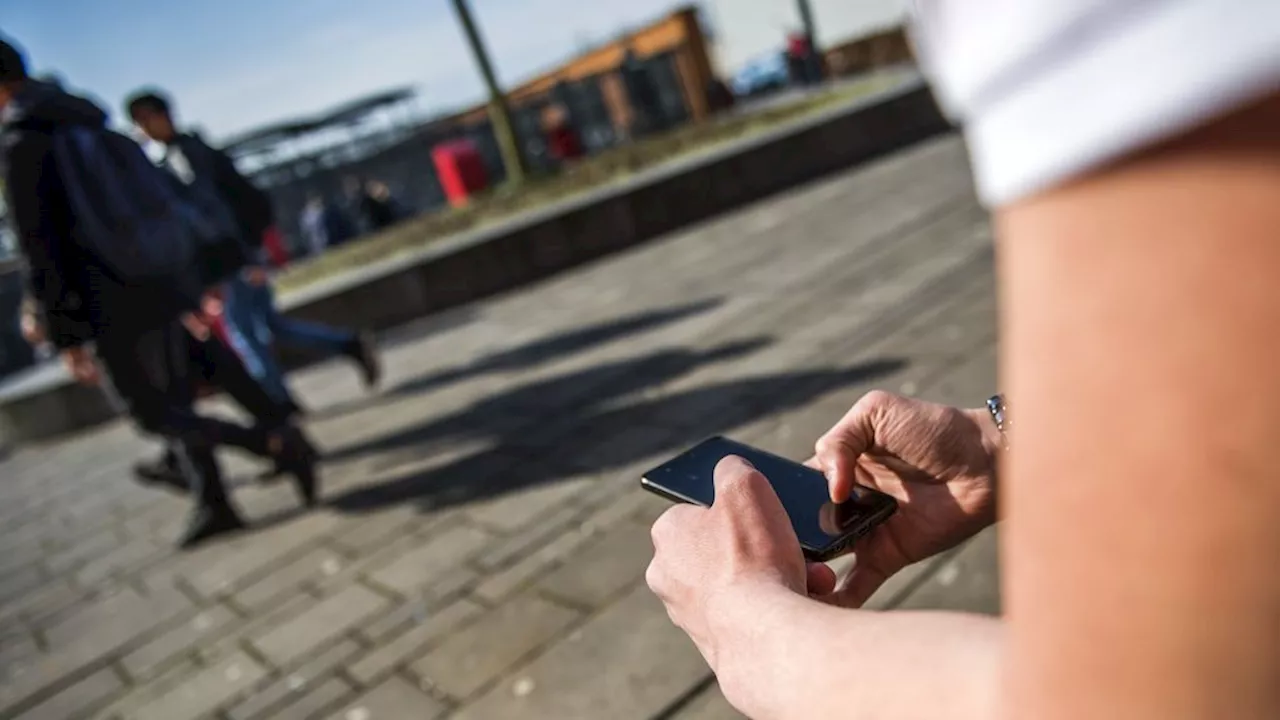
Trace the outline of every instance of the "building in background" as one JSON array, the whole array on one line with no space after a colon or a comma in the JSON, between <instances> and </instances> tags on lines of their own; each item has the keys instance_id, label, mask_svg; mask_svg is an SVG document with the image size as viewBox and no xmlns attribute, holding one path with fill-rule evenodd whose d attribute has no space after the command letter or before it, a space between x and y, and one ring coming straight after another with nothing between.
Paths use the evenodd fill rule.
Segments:
<instances>
[{"instance_id":1,"label":"building in background","mask_svg":"<svg viewBox=\"0 0 1280 720\"><path fill-rule=\"evenodd\" d=\"M828 47L823 52L823 62L829 74L835 77L861 74L882 67L913 63L914 57L909 38L903 26L897 26Z\"/></svg>"},{"instance_id":2,"label":"building in background","mask_svg":"<svg viewBox=\"0 0 1280 720\"><path fill-rule=\"evenodd\" d=\"M613 40L588 49L570 61L507 88L512 123L528 167L535 172L552 172L567 159L556 147L557 135L571 135L577 149L572 155L591 156L634 138L711 118L714 110L732 106L732 98L715 100L727 90L719 67L739 67L741 57L757 56L732 82L734 89L748 96L770 84L787 83L785 52L796 6L789 0L741 3L742 17L729 15L727 0L712 0L706 7L682 6L648 25L625 32ZM345 189L375 182L387 186L408 216L447 205L433 157L434 148L446 143L469 142L481 157L488 183L502 182L504 169L485 103L447 114L424 119L413 88L399 88L358 99L319 115L299 118L242 134L225 146L274 198L281 232L293 252L306 252L300 228L304 208L320 199L339 212L357 203ZM857 10L843 9L837 0L813 0L826 69L833 75L853 74L909 59L909 51L900 26L869 35L868 28L881 29L900 20L904 0L876 0L852 4ZM761 22L762 7L779 14L776 23ZM706 31L707 23L715 27L714 37Z\"/></svg>"},{"instance_id":3,"label":"building in background","mask_svg":"<svg viewBox=\"0 0 1280 720\"><path fill-rule=\"evenodd\" d=\"M485 162L488 178L501 182L503 167L484 103L426 120L412 114L413 89L398 89L356 101L317 116L301 118L244 133L224 145L273 197L285 240L294 250L302 247L299 219L309 199L319 195L341 206L345 201L343 188L353 180L385 182L410 214L442 207L446 200L432 162L432 150L442 143L465 139L475 144ZM560 163L547 137L554 126L570 126L585 155L595 154L637 136L707 119L712 113L710 98L717 77L697 8L688 5L608 43L589 49L565 64L507 88L513 124L530 168L550 172Z\"/></svg>"}]
</instances>

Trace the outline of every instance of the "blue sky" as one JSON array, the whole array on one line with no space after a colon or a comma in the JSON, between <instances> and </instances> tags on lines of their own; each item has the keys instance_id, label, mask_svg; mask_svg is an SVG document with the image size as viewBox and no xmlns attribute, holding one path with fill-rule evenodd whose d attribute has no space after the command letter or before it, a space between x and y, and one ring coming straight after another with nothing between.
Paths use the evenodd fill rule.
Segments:
<instances>
[{"instance_id":1,"label":"blue sky","mask_svg":"<svg viewBox=\"0 0 1280 720\"><path fill-rule=\"evenodd\" d=\"M39 71L56 70L72 88L93 94L118 117L121 97L141 85L159 85L174 93L183 117L219 137L264 123L324 109L369 92L406 84L418 87L423 109L452 107L481 97L479 79L447 0L13 0L0 0L0 31L24 46ZM579 48L615 37L622 29L652 20L680 3L669 0L471 0L503 81L515 81L572 55ZM709 18L721 33L723 64L732 65L771 47L794 22L793 0L706 0ZM861 25L875 25L900 12L902 0L816 0L817 15L832 18L822 35L851 32Z\"/></svg>"}]
</instances>

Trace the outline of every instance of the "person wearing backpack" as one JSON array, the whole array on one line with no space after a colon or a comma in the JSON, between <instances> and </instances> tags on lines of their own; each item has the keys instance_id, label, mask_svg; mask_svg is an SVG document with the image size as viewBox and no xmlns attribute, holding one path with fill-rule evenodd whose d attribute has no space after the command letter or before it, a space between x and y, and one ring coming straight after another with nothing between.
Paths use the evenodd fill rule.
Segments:
<instances>
[{"instance_id":1,"label":"person wearing backpack","mask_svg":"<svg viewBox=\"0 0 1280 720\"><path fill-rule=\"evenodd\" d=\"M179 186L172 177L153 166L136 143L106 128L106 113L91 102L30 78L22 52L0 39L0 161L19 244L27 260L29 290L40 307L47 336L77 380L94 385L102 380L98 362L142 431L171 440L196 505L179 545L185 549L245 526L225 489L214 451L217 446L234 446L279 463L295 475L303 501L312 505L316 499L315 452L295 426L248 427L195 413L188 342L208 342L211 334L202 307L205 290L241 268L246 250L238 231L210 197Z\"/></svg>"},{"instance_id":2,"label":"person wearing backpack","mask_svg":"<svg viewBox=\"0 0 1280 720\"><path fill-rule=\"evenodd\" d=\"M289 318L277 311L267 269L270 264L264 249L257 247L253 265L228 282L224 289L225 316L230 341L252 374L280 401L299 411L301 407L288 389L284 372L273 353L275 342L328 356L346 356L356 365L367 388L376 385L382 372L373 341L363 333ZM197 134L180 132L174 119L172 102L158 89L140 89L124 102L127 113L144 135L166 147L164 166L185 183L206 182L223 199L245 236L259 246L273 227L274 213L269 197L241 174L227 154L208 145Z\"/></svg>"}]
</instances>

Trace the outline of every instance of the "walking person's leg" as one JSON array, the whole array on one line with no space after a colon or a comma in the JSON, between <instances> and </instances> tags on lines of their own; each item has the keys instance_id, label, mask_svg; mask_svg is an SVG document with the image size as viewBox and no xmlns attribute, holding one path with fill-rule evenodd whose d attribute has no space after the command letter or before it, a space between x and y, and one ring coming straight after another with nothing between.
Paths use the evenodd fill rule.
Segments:
<instances>
[{"instance_id":1,"label":"walking person's leg","mask_svg":"<svg viewBox=\"0 0 1280 720\"><path fill-rule=\"evenodd\" d=\"M380 381L381 367L374 342L367 335L351 330L290 318L279 312L275 304L274 292L269 283L264 282L260 285L250 285L246 295L252 298L253 311L257 325L266 338L259 338L269 346L273 343L310 351L326 356L346 356L360 368L366 386L374 386Z\"/></svg>"},{"instance_id":2,"label":"walking person's leg","mask_svg":"<svg viewBox=\"0 0 1280 720\"><path fill-rule=\"evenodd\" d=\"M226 283L223 299L223 319L227 334L226 340L241 361L244 368L278 404L296 409L300 407L289 390L285 374L274 354L269 337L261 329L255 287L239 277Z\"/></svg>"},{"instance_id":3,"label":"walking person's leg","mask_svg":"<svg viewBox=\"0 0 1280 720\"><path fill-rule=\"evenodd\" d=\"M280 403L255 379L250 375L236 353L218 339L211 339L203 342L190 338L192 364L201 368L207 379L222 390L254 418L256 425L276 434L295 436L299 448L312 458L319 456L305 435L294 423L298 410L293 403ZM284 457L277 456L271 470L263 474L264 479L288 473L294 474L311 472L309 464L291 466ZM299 484L304 496L308 494L306 487L314 485L314 481L299 477Z\"/></svg>"},{"instance_id":4,"label":"walking person's leg","mask_svg":"<svg viewBox=\"0 0 1280 720\"><path fill-rule=\"evenodd\" d=\"M303 500L312 505L316 495L313 451L295 429L272 430L261 427L250 428L197 414L193 406L193 383L188 373L191 368L186 331L177 324L139 335L108 337L99 342L99 355L118 392L143 431L172 440L178 468L186 480L196 505L192 520L179 545L187 548L216 535L244 527L227 494L213 452L217 446L237 447L259 456L279 461L296 472Z\"/></svg>"},{"instance_id":5,"label":"walking person's leg","mask_svg":"<svg viewBox=\"0 0 1280 720\"><path fill-rule=\"evenodd\" d=\"M174 463L195 504L191 520L179 543L183 547L189 547L215 535L233 531L243 527L243 523L226 493L210 439L199 433L196 428L175 421L174 407L189 403L191 398L190 379L175 363L175 344L181 330L164 328L144 333L114 333L105 335L98 343L98 355L116 391L143 432L165 437Z\"/></svg>"},{"instance_id":6,"label":"walking person's leg","mask_svg":"<svg viewBox=\"0 0 1280 720\"><path fill-rule=\"evenodd\" d=\"M199 397L197 390L201 384L220 389L253 418L255 425L268 431L281 430L291 423L296 413L296 407L279 401L250 374L238 354L216 337L201 342L187 334L188 354L191 370L189 374L193 386L192 397ZM174 441L170 441L158 459L136 463L134 473L143 482L167 485L185 492L189 489L177 463ZM264 477L275 477L287 471L278 460Z\"/></svg>"}]
</instances>

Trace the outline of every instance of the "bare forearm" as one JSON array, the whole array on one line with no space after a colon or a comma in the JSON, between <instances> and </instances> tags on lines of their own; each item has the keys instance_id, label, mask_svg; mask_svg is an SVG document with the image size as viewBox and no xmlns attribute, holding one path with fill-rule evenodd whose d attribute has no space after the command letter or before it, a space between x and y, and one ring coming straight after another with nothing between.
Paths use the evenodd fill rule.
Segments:
<instances>
[{"instance_id":1,"label":"bare forearm","mask_svg":"<svg viewBox=\"0 0 1280 720\"><path fill-rule=\"evenodd\" d=\"M902 720L919 718L984 719L996 717L1002 629L999 620L950 613L853 611L831 607L782 590L775 592L742 594L727 602L720 620L737 628L736 643L721 649L716 659L718 677L728 700L755 720L804 720L815 718Z\"/></svg>"},{"instance_id":2,"label":"bare forearm","mask_svg":"<svg viewBox=\"0 0 1280 720\"><path fill-rule=\"evenodd\" d=\"M1009 615L1007 701L1011 715L1047 720L1102 717L1179 719L1280 717L1275 621L1280 612L1280 577L1275 572L1275 548L1280 545L1280 484L1276 472L1276 428L1280 427L1280 299L1273 271L1280 263L1276 232L1280 225L1280 101L1280 96L1001 212L1002 380L1018 404L1016 435L1009 457L1003 558L1004 605Z\"/></svg>"}]
</instances>

